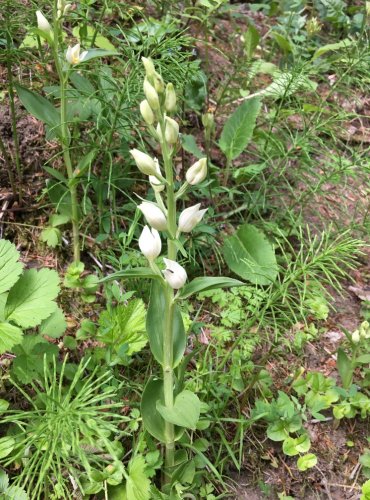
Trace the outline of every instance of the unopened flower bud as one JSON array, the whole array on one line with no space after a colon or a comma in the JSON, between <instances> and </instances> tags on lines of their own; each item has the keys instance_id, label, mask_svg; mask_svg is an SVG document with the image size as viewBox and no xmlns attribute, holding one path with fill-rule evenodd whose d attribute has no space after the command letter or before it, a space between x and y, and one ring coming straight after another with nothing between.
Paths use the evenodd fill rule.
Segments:
<instances>
[{"instance_id":1,"label":"unopened flower bud","mask_svg":"<svg viewBox=\"0 0 370 500\"><path fill-rule=\"evenodd\" d=\"M212 130L214 126L214 114L209 112L208 112L202 115L202 123L205 128L209 130Z\"/></svg>"},{"instance_id":2,"label":"unopened flower bud","mask_svg":"<svg viewBox=\"0 0 370 500\"><path fill-rule=\"evenodd\" d=\"M354 343L358 343L360 340L360 334L359 330L355 330L352 334L352 340Z\"/></svg>"},{"instance_id":3,"label":"unopened flower bud","mask_svg":"<svg viewBox=\"0 0 370 500\"><path fill-rule=\"evenodd\" d=\"M138 207L143 214L146 220L150 225L150 226L159 231L163 231L167 230L167 221L166 217L160 208L156 205L152 203L146 202L142 202Z\"/></svg>"},{"instance_id":4,"label":"unopened flower bud","mask_svg":"<svg viewBox=\"0 0 370 500\"><path fill-rule=\"evenodd\" d=\"M151 84L148 80L149 79L145 78L144 81L143 87L146 98L150 106L153 111L158 110L160 107L159 99L158 94L155 88Z\"/></svg>"},{"instance_id":5,"label":"unopened flower bud","mask_svg":"<svg viewBox=\"0 0 370 500\"><path fill-rule=\"evenodd\" d=\"M155 175L156 173L156 165L153 159L147 154L140 151L136 149L132 149L131 151L130 149L130 154L132 155L139 170L146 175Z\"/></svg>"},{"instance_id":6,"label":"unopened flower bud","mask_svg":"<svg viewBox=\"0 0 370 500\"><path fill-rule=\"evenodd\" d=\"M156 72L155 72L152 77L154 85L155 90L160 94L161 94L164 92L165 88L163 79L161 75Z\"/></svg>"},{"instance_id":7,"label":"unopened flower bud","mask_svg":"<svg viewBox=\"0 0 370 500\"><path fill-rule=\"evenodd\" d=\"M162 191L165 187L165 186L157 177L150 175L149 177L149 181L154 191L158 193ZM161 175L161 173L159 163L157 159L155 157L154 162L155 160L156 170L159 175Z\"/></svg>"},{"instance_id":8,"label":"unopened flower bud","mask_svg":"<svg viewBox=\"0 0 370 500\"><path fill-rule=\"evenodd\" d=\"M179 224L178 229L182 232L191 232L196 225L200 222L207 210L208 209L204 209L200 210L200 203L195 205L187 208L181 212L179 219Z\"/></svg>"},{"instance_id":9,"label":"unopened flower bud","mask_svg":"<svg viewBox=\"0 0 370 500\"><path fill-rule=\"evenodd\" d=\"M141 59L142 61L146 72L146 76L149 78L151 78L153 76L155 72L155 68L153 63L151 59L150 58L142 57Z\"/></svg>"},{"instance_id":10,"label":"unopened flower bud","mask_svg":"<svg viewBox=\"0 0 370 500\"><path fill-rule=\"evenodd\" d=\"M153 228L151 229L147 226L145 226L140 236L138 241L140 250L145 257L150 261L152 261L160 255L161 251L161 241L160 236L157 230Z\"/></svg>"},{"instance_id":11,"label":"unopened flower bud","mask_svg":"<svg viewBox=\"0 0 370 500\"><path fill-rule=\"evenodd\" d=\"M176 93L174 87L172 83L168 83L166 87L165 98L165 108L167 112L174 112L176 109Z\"/></svg>"},{"instance_id":12,"label":"unopened flower bud","mask_svg":"<svg viewBox=\"0 0 370 500\"><path fill-rule=\"evenodd\" d=\"M48 21L42 13L41 11L36 11L36 15L37 19L38 29L46 33L50 33L51 31L51 27Z\"/></svg>"},{"instance_id":13,"label":"unopened flower bud","mask_svg":"<svg viewBox=\"0 0 370 500\"><path fill-rule=\"evenodd\" d=\"M81 63L85 59L89 52L85 51L83 51L80 55L80 44L77 44L73 47L69 46L66 53L66 59L69 64L74 65Z\"/></svg>"},{"instance_id":14,"label":"unopened flower bud","mask_svg":"<svg viewBox=\"0 0 370 500\"><path fill-rule=\"evenodd\" d=\"M140 104L140 111L142 116L144 120L148 125L152 125L153 124L155 119L154 114L147 100L143 100Z\"/></svg>"},{"instance_id":15,"label":"unopened flower bud","mask_svg":"<svg viewBox=\"0 0 370 500\"><path fill-rule=\"evenodd\" d=\"M187 170L186 175L186 179L189 184L194 185L195 185L201 182L206 178L207 174L207 158L205 157L203 158L202 158L196 162Z\"/></svg>"},{"instance_id":16,"label":"unopened flower bud","mask_svg":"<svg viewBox=\"0 0 370 500\"><path fill-rule=\"evenodd\" d=\"M176 144L177 140L178 140L179 130L179 126L177 122L173 119L169 117L165 117L165 138L167 143L172 144Z\"/></svg>"},{"instance_id":17,"label":"unopened flower bud","mask_svg":"<svg viewBox=\"0 0 370 500\"><path fill-rule=\"evenodd\" d=\"M181 265L174 261L169 259L163 258L164 262L166 266L166 269L162 271L167 282L173 289L179 289L183 287L187 279L187 275L185 269Z\"/></svg>"}]
</instances>

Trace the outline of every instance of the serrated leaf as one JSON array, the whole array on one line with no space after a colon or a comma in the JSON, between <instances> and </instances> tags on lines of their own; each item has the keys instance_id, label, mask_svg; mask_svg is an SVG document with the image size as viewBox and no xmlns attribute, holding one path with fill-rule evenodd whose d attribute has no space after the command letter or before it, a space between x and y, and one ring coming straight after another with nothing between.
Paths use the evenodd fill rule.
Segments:
<instances>
[{"instance_id":1,"label":"serrated leaf","mask_svg":"<svg viewBox=\"0 0 370 500\"><path fill-rule=\"evenodd\" d=\"M30 269L25 272L9 293L5 309L5 317L8 321L12 321L24 328L30 328L38 325L52 313L55 309L55 304L54 300L57 296L59 291L59 277L56 271L48 269L42 269L38 271L34 269Z\"/></svg>"},{"instance_id":2,"label":"serrated leaf","mask_svg":"<svg viewBox=\"0 0 370 500\"><path fill-rule=\"evenodd\" d=\"M21 329L3 321L0 325L0 355L7 351L10 351L16 344L20 343L22 339L23 333Z\"/></svg>"},{"instance_id":3,"label":"serrated leaf","mask_svg":"<svg viewBox=\"0 0 370 500\"><path fill-rule=\"evenodd\" d=\"M275 280L278 273L278 267L273 247L262 232L255 227L249 224L244 224L231 236L226 238L223 247L223 251L226 262L231 270L242 278L259 285L266 285L270 284Z\"/></svg>"},{"instance_id":4,"label":"serrated leaf","mask_svg":"<svg viewBox=\"0 0 370 500\"><path fill-rule=\"evenodd\" d=\"M21 344L14 347L13 351L16 357L13 361L11 369L11 374L24 384L28 384L33 380L39 378L40 374L42 374L44 369L44 359L46 354L46 360L58 355L58 347L55 345L48 342L39 335L25 335Z\"/></svg>"},{"instance_id":5,"label":"serrated leaf","mask_svg":"<svg viewBox=\"0 0 370 500\"><path fill-rule=\"evenodd\" d=\"M61 232L58 228L54 227L45 227L47 228L43 229L40 235L40 240L45 243L48 247L54 248L60 243L61 239Z\"/></svg>"},{"instance_id":6,"label":"serrated leaf","mask_svg":"<svg viewBox=\"0 0 370 500\"><path fill-rule=\"evenodd\" d=\"M8 487L9 483L9 479L8 476L4 470L0 470L0 493L4 493Z\"/></svg>"},{"instance_id":7,"label":"serrated leaf","mask_svg":"<svg viewBox=\"0 0 370 500\"><path fill-rule=\"evenodd\" d=\"M9 241L2 239L0 242L0 294L9 291L11 287L15 284L19 277L22 271L23 267L22 263L19 260L19 253L14 245Z\"/></svg>"},{"instance_id":8,"label":"serrated leaf","mask_svg":"<svg viewBox=\"0 0 370 500\"><path fill-rule=\"evenodd\" d=\"M148 500L151 498L150 489L150 481L145 474L146 464L144 457L140 455L138 455L129 462L128 469L128 477L126 483L126 496L127 500Z\"/></svg>"},{"instance_id":9,"label":"serrated leaf","mask_svg":"<svg viewBox=\"0 0 370 500\"><path fill-rule=\"evenodd\" d=\"M4 495L4 500L28 500L28 496L24 489L15 485L11 485L6 491Z\"/></svg>"},{"instance_id":10,"label":"serrated leaf","mask_svg":"<svg viewBox=\"0 0 370 500\"><path fill-rule=\"evenodd\" d=\"M53 313L47 318L43 320L40 326L39 333L42 335L46 335L52 338L57 338L61 336L65 332L67 325L64 315L61 309L57 307Z\"/></svg>"},{"instance_id":11,"label":"serrated leaf","mask_svg":"<svg viewBox=\"0 0 370 500\"><path fill-rule=\"evenodd\" d=\"M145 324L146 314L144 303L141 299L134 299L126 305L121 304L110 310L105 311L100 315L99 324L100 325L97 337L100 341L113 346L117 353L123 345L127 345L126 354L130 356L135 353L140 351L144 347L148 341Z\"/></svg>"},{"instance_id":12,"label":"serrated leaf","mask_svg":"<svg viewBox=\"0 0 370 500\"><path fill-rule=\"evenodd\" d=\"M243 102L229 118L226 122L222 131L219 143L219 145L225 156L231 160L235 159L244 151L252 136L255 126L257 117L261 107L261 101L257 98L253 98Z\"/></svg>"}]
</instances>

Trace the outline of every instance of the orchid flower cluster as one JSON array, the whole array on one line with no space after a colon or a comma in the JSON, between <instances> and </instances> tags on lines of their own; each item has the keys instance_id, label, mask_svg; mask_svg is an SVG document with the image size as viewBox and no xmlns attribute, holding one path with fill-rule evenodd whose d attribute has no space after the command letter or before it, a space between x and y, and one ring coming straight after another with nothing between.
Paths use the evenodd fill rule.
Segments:
<instances>
[{"instance_id":1,"label":"orchid flower cluster","mask_svg":"<svg viewBox=\"0 0 370 500\"><path fill-rule=\"evenodd\" d=\"M178 239L181 233L189 233L202 219L207 209L200 209L200 203L185 209L181 212L177 223L175 201L185 193L189 186L195 185L203 181L207 174L207 158L202 158L193 164L186 172L186 180L177 193L173 193L173 176L171 159L176 152L179 136L179 126L176 120L170 116L176 109L176 95L172 82L165 85L161 76L156 71L153 63L150 59L143 57L142 59L146 72L143 88L146 99L140 103L140 111L150 133L160 144L165 165L163 173L157 158L153 158L147 154L134 148L130 152L139 170L149 177L149 181L155 193L156 203L145 201L138 205L148 224L144 228L139 239L139 246L142 253L148 260L152 270L158 274L159 270L154 261L161 254L162 246L159 232L166 232L170 242ZM170 257L176 255L176 251L169 253L169 257L163 259L166 268L163 272L164 278L172 289L179 289L185 284L187 277L185 269L174 259ZM167 207L161 194L166 187L168 188L167 199ZM154 126L157 121L156 129Z\"/></svg>"}]
</instances>

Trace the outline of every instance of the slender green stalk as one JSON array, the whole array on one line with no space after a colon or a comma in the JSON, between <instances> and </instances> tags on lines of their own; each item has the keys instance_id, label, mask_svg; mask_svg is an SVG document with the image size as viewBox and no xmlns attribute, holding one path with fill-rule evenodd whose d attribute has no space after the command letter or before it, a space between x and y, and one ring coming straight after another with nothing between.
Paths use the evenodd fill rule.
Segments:
<instances>
[{"instance_id":1,"label":"slender green stalk","mask_svg":"<svg viewBox=\"0 0 370 500\"><path fill-rule=\"evenodd\" d=\"M174 401L173 345L174 294L173 290L167 283L166 288L166 316L163 348L164 358L163 373L165 406L172 409ZM172 260L176 260L176 247L174 241L177 232L176 215L176 200L174 190L174 185L172 156L166 141L164 140L161 145L165 171L167 200L167 216L169 237L168 242L168 258ZM165 464L166 473L165 478L165 482L169 482L170 478L170 471L174 464L175 444L174 425L166 421L165 426L166 439ZM165 133L165 124L162 116L160 120L160 125L163 138Z\"/></svg>"},{"instance_id":2,"label":"slender green stalk","mask_svg":"<svg viewBox=\"0 0 370 500\"><path fill-rule=\"evenodd\" d=\"M53 52L55 64L60 83L60 107L61 127L60 131L61 135L61 142L63 157L68 179L68 186L71 198L72 228L73 259L76 263L80 261L80 245L79 222L77 186L74 177L72 160L70 154L70 136L67 118L67 102L66 91L68 83L69 72L63 70L59 57L59 41L61 34L60 25L60 21L56 20L54 24L54 33Z\"/></svg>"}]
</instances>

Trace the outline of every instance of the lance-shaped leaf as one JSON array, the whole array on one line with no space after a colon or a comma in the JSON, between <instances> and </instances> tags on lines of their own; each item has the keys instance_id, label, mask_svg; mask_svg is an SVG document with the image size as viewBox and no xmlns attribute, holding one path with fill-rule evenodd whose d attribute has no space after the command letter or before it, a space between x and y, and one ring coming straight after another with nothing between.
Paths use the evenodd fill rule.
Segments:
<instances>
[{"instance_id":1,"label":"lance-shaped leaf","mask_svg":"<svg viewBox=\"0 0 370 500\"><path fill-rule=\"evenodd\" d=\"M19 253L14 245L10 242L6 240L0 240L0 294L1 294L9 290L16 282L23 269L23 265L19 261Z\"/></svg>"},{"instance_id":2,"label":"lance-shaped leaf","mask_svg":"<svg viewBox=\"0 0 370 500\"><path fill-rule=\"evenodd\" d=\"M220 137L219 145L225 156L231 160L233 160L239 156L246 148L252 136L255 126L257 117L261 107L261 101L256 97L245 101L244 103L239 106L226 122Z\"/></svg>"},{"instance_id":3,"label":"lance-shaped leaf","mask_svg":"<svg viewBox=\"0 0 370 500\"><path fill-rule=\"evenodd\" d=\"M161 276L153 272L150 268L144 267L136 267L138 268L129 269L116 272L109 275L99 280L99 283L102 283L118 279L119 278L125 279L136 278L144 278L157 279L161 279Z\"/></svg>"},{"instance_id":4,"label":"lance-shaped leaf","mask_svg":"<svg viewBox=\"0 0 370 500\"><path fill-rule=\"evenodd\" d=\"M185 299L196 293L221 288L229 288L237 286L245 286L245 283L239 280L233 278L223 277L199 277L194 279L188 284L183 287L180 291L178 295L178 299Z\"/></svg>"},{"instance_id":5,"label":"lance-shaped leaf","mask_svg":"<svg viewBox=\"0 0 370 500\"><path fill-rule=\"evenodd\" d=\"M149 339L151 351L157 361L162 365L164 361L163 344L163 339L166 326L167 312L165 290L165 286L157 281L153 281L151 289L150 300L147 315L146 327ZM185 350L186 344L186 335L180 310L177 305L174 305L173 318L173 363L172 367L176 367L181 360Z\"/></svg>"},{"instance_id":6,"label":"lance-shaped leaf","mask_svg":"<svg viewBox=\"0 0 370 500\"><path fill-rule=\"evenodd\" d=\"M22 103L28 112L36 118L49 126L53 131L55 133L60 136L60 114L50 101L38 94L26 88L19 85L15 85L19 97Z\"/></svg>"},{"instance_id":7,"label":"lance-shaped leaf","mask_svg":"<svg viewBox=\"0 0 370 500\"><path fill-rule=\"evenodd\" d=\"M9 293L5 309L5 319L14 323L24 328L28 328L36 326L49 316L55 311L55 304L54 300L57 296L59 291L59 277L56 271L48 269L42 269L38 271L34 269L30 269L25 272L13 287Z\"/></svg>"}]
</instances>

